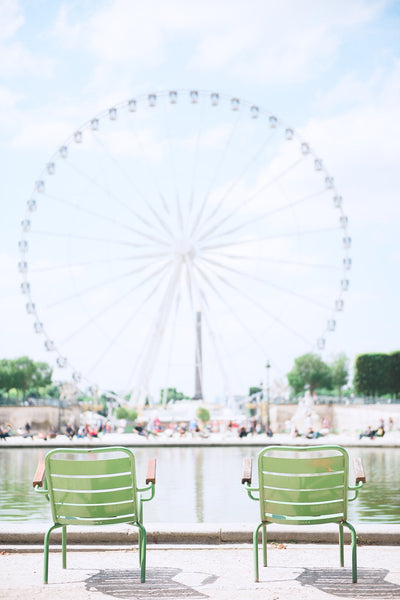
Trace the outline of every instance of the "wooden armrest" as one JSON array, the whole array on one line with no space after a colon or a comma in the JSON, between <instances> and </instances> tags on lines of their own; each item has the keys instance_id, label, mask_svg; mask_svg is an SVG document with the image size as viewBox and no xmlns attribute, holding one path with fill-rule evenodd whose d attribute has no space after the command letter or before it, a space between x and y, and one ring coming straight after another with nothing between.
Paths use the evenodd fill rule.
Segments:
<instances>
[{"instance_id":1,"label":"wooden armrest","mask_svg":"<svg viewBox=\"0 0 400 600\"><path fill-rule=\"evenodd\" d=\"M45 468L45 461L42 459L40 459L33 480L33 487L40 486L38 487L43 487L43 483L46 475Z\"/></svg>"},{"instance_id":2,"label":"wooden armrest","mask_svg":"<svg viewBox=\"0 0 400 600\"><path fill-rule=\"evenodd\" d=\"M246 483L251 484L252 474L252 458L248 457L247 457L243 459L242 477L241 482L242 484Z\"/></svg>"},{"instance_id":3,"label":"wooden armrest","mask_svg":"<svg viewBox=\"0 0 400 600\"><path fill-rule=\"evenodd\" d=\"M362 462L360 458L354 458L353 461L353 466L356 484L360 483L358 482L366 483L366 479L364 471Z\"/></svg>"},{"instance_id":4,"label":"wooden armrest","mask_svg":"<svg viewBox=\"0 0 400 600\"><path fill-rule=\"evenodd\" d=\"M147 470L146 479L146 484L151 483L155 484L156 482L156 459L154 458L148 460Z\"/></svg>"}]
</instances>

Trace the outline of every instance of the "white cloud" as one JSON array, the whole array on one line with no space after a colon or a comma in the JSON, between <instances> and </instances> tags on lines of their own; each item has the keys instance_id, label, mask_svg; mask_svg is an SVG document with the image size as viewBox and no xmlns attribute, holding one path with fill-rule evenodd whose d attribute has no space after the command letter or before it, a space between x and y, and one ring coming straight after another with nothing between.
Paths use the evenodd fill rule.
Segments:
<instances>
[{"instance_id":1,"label":"white cloud","mask_svg":"<svg viewBox=\"0 0 400 600\"><path fill-rule=\"evenodd\" d=\"M353 101L335 116L312 118L302 132L326 159L326 167L334 166L335 172L331 174L336 177L339 188L345 190L351 200L353 211L367 205L373 212L361 210L357 216L363 222L377 223L383 219L388 223L393 223L393 219L400 215L398 196L398 185L397 166L400 153L400 61L397 61L390 72L382 73L379 69L366 81L346 75L326 97L326 102L330 107L335 100L339 103L344 96L346 89L354 90Z\"/></svg>"},{"instance_id":2,"label":"white cloud","mask_svg":"<svg viewBox=\"0 0 400 600\"><path fill-rule=\"evenodd\" d=\"M0 6L0 42L3 42L12 38L23 25L25 20L19 5L18 0L3 0Z\"/></svg>"},{"instance_id":3,"label":"white cloud","mask_svg":"<svg viewBox=\"0 0 400 600\"><path fill-rule=\"evenodd\" d=\"M166 3L160 0L143 3L129 0L116 0L106 3L93 14L83 17L64 5L60 9L52 34L67 48L84 48L97 62L94 71L97 78L110 76L110 70L129 64L133 73L141 68L158 67L168 63L170 45L180 39L184 61L190 69L210 70L228 69L231 74L248 80L259 81L260 77L266 77L270 82L284 82L303 81L322 71L334 60L344 32L373 19L383 7L382 2L358 0L317 3L313 0L307 0L302 3L286 0L276 3L253 0L248 2L221 0L217 3L207 0L202 2L175 0Z\"/></svg>"},{"instance_id":4,"label":"white cloud","mask_svg":"<svg viewBox=\"0 0 400 600\"><path fill-rule=\"evenodd\" d=\"M26 73L47 76L51 75L53 71L53 60L45 56L36 55L27 48L20 41L15 39L20 32L25 23L25 19L21 9L17 0L7 0L0 3L0 53L1 57L0 66L0 75L4 77L13 77L13 76Z\"/></svg>"}]
</instances>

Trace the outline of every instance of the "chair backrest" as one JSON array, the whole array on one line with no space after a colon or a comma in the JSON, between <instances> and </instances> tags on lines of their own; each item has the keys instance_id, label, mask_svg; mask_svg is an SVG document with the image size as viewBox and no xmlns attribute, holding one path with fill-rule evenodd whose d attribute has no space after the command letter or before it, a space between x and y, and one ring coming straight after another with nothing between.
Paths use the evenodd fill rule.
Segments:
<instances>
[{"instance_id":1,"label":"chair backrest","mask_svg":"<svg viewBox=\"0 0 400 600\"><path fill-rule=\"evenodd\" d=\"M112 447L114 448L78 449L58 449L50 451L46 456L45 461L47 485L54 523L65 525L97 525L127 522L134 522L138 520L138 508L135 463L135 457L129 449Z\"/></svg>"},{"instance_id":2,"label":"chair backrest","mask_svg":"<svg viewBox=\"0 0 400 600\"><path fill-rule=\"evenodd\" d=\"M286 447L281 446L270 446L261 451L258 460L258 469L261 521L290 524L316 524L346 520L347 516L348 470L348 455L345 449L338 446Z\"/></svg>"}]
</instances>

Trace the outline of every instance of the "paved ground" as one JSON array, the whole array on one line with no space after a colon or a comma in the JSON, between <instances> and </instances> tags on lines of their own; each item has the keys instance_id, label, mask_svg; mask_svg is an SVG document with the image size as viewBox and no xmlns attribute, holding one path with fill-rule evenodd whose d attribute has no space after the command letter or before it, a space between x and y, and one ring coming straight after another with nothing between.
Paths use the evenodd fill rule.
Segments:
<instances>
[{"instance_id":1,"label":"paved ground","mask_svg":"<svg viewBox=\"0 0 400 600\"><path fill-rule=\"evenodd\" d=\"M101 551L90 551L81 547L80 551L69 551L67 570L61 569L61 553L53 551L50 558L49 585L42 584L43 554L37 551L0 552L1 575L0 597L15 600L38 599L42 600L125 599L151 600L155 598L232 600L238 598L245 600L275 600L286 599L307 600L336 598L381 599L400 599L400 546L362 546L358 548L358 584L352 584L350 548L345 547L345 568L338 567L338 549L336 545L309 544L273 544L268 547L269 566L260 570L260 583L254 583L251 545L243 544L234 546L149 546L147 554L147 578L144 584L140 583L137 551L125 549Z\"/></svg>"}]
</instances>

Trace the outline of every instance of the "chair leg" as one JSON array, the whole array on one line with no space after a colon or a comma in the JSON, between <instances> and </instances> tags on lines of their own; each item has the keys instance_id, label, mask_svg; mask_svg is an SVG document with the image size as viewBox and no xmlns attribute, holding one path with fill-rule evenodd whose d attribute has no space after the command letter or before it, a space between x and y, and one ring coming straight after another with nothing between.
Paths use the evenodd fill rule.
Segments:
<instances>
[{"instance_id":1,"label":"chair leg","mask_svg":"<svg viewBox=\"0 0 400 600\"><path fill-rule=\"evenodd\" d=\"M63 526L62 529L62 565L63 569L65 569L67 565L66 555L67 545L67 530L66 526Z\"/></svg>"},{"instance_id":2,"label":"chair leg","mask_svg":"<svg viewBox=\"0 0 400 600\"><path fill-rule=\"evenodd\" d=\"M49 539L51 532L55 529L60 527L60 525L56 524L50 527L50 528L45 535L44 542L44 583L47 584L48 582L48 575L49 553Z\"/></svg>"},{"instance_id":3,"label":"chair leg","mask_svg":"<svg viewBox=\"0 0 400 600\"><path fill-rule=\"evenodd\" d=\"M262 537L263 557L263 566L266 567L267 565L267 529L265 524L263 524L262 529Z\"/></svg>"},{"instance_id":4,"label":"chair leg","mask_svg":"<svg viewBox=\"0 0 400 600\"><path fill-rule=\"evenodd\" d=\"M343 528L343 524L339 522L339 541L340 561L340 566L343 567L344 565L344 547Z\"/></svg>"},{"instance_id":5,"label":"chair leg","mask_svg":"<svg viewBox=\"0 0 400 600\"><path fill-rule=\"evenodd\" d=\"M260 523L254 532L253 537L253 548L254 570L254 577L255 582L259 582L259 574L258 553L258 534L260 529L263 525L263 523Z\"/></svg>"},{"instance_id":6,"label":"chair leg","mask_svg":"<svg viewBox=\"0 0 400 600\"><path fill-rule=\"evenodd\" d=\"M147 538L146 531L144 527L141 523L137 523L138 531L138 542L139 562L141 570L141 582L143 583L145 582L146 566L146 546Z\"/></svg>"},{"instance_id":7,"label":"chair leg","mask_svg":"<svg viewBox=\"0 0 400 600\"><path fill-rule=\"evenodd\" d=\"M352 579L353 583L357 583L357 541L356 532L352 524L346 521L343 521L343 525L344 525L350 530L351 534L352 556Z\"/></svg>"}]
</instances>

